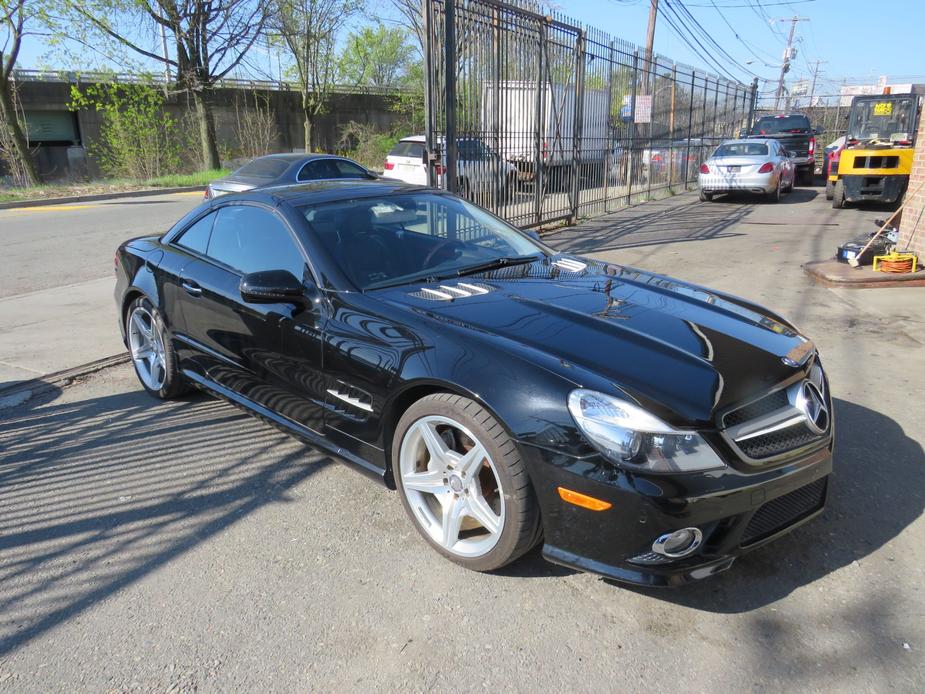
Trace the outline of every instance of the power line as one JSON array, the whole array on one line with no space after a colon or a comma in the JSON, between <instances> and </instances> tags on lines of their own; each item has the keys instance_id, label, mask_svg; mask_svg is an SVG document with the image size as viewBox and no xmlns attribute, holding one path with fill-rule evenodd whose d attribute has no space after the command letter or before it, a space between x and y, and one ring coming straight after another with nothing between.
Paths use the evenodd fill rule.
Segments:
<instances>
[{"instance_id":1,"label":"power line","mask_svg":"<svg viewBox=\"0 0 925 694\"><path fill-rule=\"evenodd\" d=\"M688 19L698 31L704 39L716 49L731 64L752 77L761 77L740 63L722 46L714 39L711 33L706 30L687 8L682 0L671 0L669 7L675 6L679 6Z\"/></svg>"}]
</instances>

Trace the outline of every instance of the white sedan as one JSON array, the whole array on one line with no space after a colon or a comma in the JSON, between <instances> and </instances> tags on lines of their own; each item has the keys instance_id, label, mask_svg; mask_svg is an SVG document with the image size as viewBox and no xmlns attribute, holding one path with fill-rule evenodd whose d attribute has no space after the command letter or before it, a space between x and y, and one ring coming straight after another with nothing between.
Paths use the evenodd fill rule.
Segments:
<instances>
[{"instance_id":1,"label":"white sedan","mask_svg":"<svg viewBox=\"0 0 925 694\"><path fill-rule=\"evenodd\" d=\"M772 202L779 201L782 193L791 192L794 186L795 167L788 151L777 141L770 139L740 139L724 141L700 167L698 182L701 201L711 201L714 195L739 192L763 194Z\"/></svg>"},{"instance_id":2,"label":"white sedan","mask_svg":"<svg viewBox=\"0 0 925 694\"><path fill-rule=\"evenodd\" d=\"M510 162L506 161L477 137L462 136L457 139L458 158L457 163L458 194L463 197L491 196L499 189L503 200L508 199L515 189L517 170ZM392 149L385 160L383 177L396 179L416 185L427 185L427 169L424 160L425 136L411 136L402 139ZM442 162L437 165L438 186L442 186L444 179L444 168ZM441 137L439 144L442 148L444 143Z\"/></svg>"}]
</instances>

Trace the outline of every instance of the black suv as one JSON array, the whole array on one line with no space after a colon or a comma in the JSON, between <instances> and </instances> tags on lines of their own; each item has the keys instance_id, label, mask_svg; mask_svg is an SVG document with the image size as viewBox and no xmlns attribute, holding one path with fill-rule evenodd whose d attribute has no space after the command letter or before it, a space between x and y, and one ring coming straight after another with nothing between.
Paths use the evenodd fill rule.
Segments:
<instances>
[{"instance_id":1,"label":"black suv","mask_svg":"<svg viewBox=\"0 0 925 694\"><path fill-rule=\"evenodd\" d=\"M760 117L748 132L747 136L757 138L773 138L780 142L786 150L790 151L800 180L805 183L810 183L814 177L815 169L815 153L817 132L811 125L809 118L803 114L790 114L768 115Z\"/></svg>"}]
</instances>

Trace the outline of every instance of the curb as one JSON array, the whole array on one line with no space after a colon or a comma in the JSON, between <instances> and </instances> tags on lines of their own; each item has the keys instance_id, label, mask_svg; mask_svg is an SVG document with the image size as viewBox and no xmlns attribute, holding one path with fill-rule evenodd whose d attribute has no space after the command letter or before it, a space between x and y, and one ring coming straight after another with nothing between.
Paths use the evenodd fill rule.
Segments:
<instances>
[{"instance_id":1,"label":"curb","mask_svg":"<svg viewBox=\"0 0 925 694\"><path fill-rule=\"evenodd\" d=\"M52 373L36 378L0 387L0 398L5 398L25 391L30 393L30 397L56 386L66 385L75 379L115 366L131 361L128 352L96 360L86 364Z\"/></svg>"},{"instance_id":2,"label":"curb","mask_svg":"<svg viewBox=\"0 0 925 694\"><path fill-rule=\"evenodd\" d=\"M7 209L34 207L81 202L123 198L128 197L140 197L187 192L204 191L206 186L188 186L182 187L147 189L136 191L122 191L118 192L43 199L4 202L0 203L0 210Z\"/></svg>"}]
</instances>

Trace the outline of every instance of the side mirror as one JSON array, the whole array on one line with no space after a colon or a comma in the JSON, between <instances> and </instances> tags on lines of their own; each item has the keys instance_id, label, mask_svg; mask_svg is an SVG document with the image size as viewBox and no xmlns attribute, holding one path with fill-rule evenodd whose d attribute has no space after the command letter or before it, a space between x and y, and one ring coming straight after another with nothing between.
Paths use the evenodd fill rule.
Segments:
<instances>
[{"instance_id":1,"label":"side mirror","mask_svg":"<svg viewBox=\"0 0 925 694\"><path fill-rule=\"evenodd\" d=\"M243 300L248 303L260 304L277 303L290 303L301 304L307 301L307 289L291 272L284 270L271 270L251 273L244 275L241 280L239 288Z\"/></svg>"},{"instance_id":2,"label":"side mirror","mask_svg":"<svg viewBox=\"0 0 925 694\"><path fill-rule=\"evenodd\" d=\"M542 242L542 240L538 232L532 230L524 230L524 234L535 241Z\"/></svg>"},{"instance_id":3,"label":"side mirror","mask_svg":"<svg viewBox=\"0 0 925 694\"><path fill-rule=\"evenodd\" d=\"M739 130L738 134L738 138L742 139L743 138L747 138L749 135L748 129L744 128Z\"/></svg>"}]
</instances>

